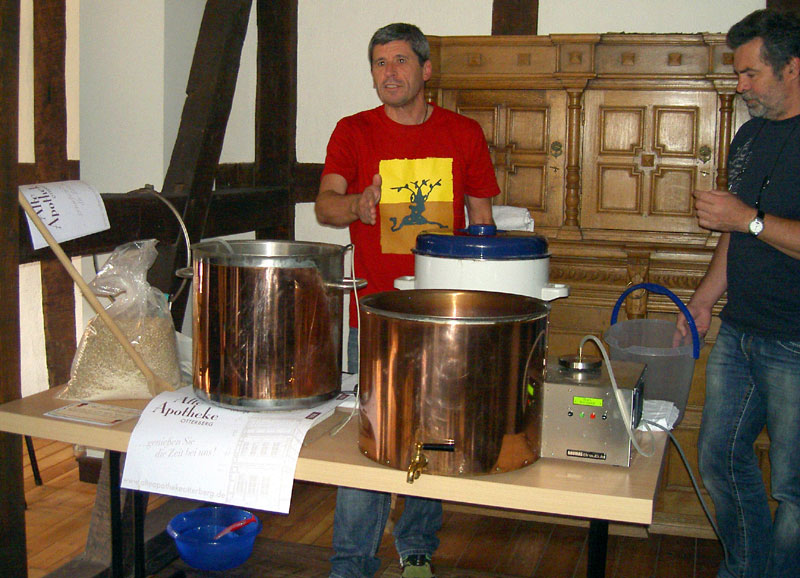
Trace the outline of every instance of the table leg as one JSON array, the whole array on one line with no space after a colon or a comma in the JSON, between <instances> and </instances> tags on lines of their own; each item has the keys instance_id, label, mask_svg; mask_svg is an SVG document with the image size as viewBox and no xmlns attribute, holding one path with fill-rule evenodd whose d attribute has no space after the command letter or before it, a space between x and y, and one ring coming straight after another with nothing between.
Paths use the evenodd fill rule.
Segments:
<instances>
[{"instance_id":1,"label":"table leg","mask_svg":"<svg viewBox=\"0 0 800 578\"><path fill-rule=\"evenodd\" d=\"M35 485L40 486L43 484L39 469L32 437L25 435L24 438L26 445L29 457L31 470L34 477Z\"/></svg>"},{"instance_id":2,"label":"table leg","mask_svg":"<svg viewBox=\"0 0 800 578\"><path fill-rule=\"evenodd\" d=\"M607 553L608 533L608 520L603 520L591 519L589 528L588 543L587 578L603 578L605 575L605 569Z\"/></svg>"},{"instance_id":3,"label":"table leg","mask_svg":"<svg viewBox=\"0 0 800 578\"><path fill-rule=\"evenodd\" d=\"M147 494L143 492L132 490L134 503L134 574L135 578L144 578L146 574L145 544L144 533L144 528L147 500Z\"/></svg>"},{"instance_id":4,"label":"table leg","mask_svg":"<svg viewBox=\"0 0 800 578\"><path fill-rule=\"evenodd\" d=\"M111 530L111 572L112 578L123 578L122 526L121 528L120 494L120 452L116 451L109 451L109 498Z\"/></svg>"}]
</instances>

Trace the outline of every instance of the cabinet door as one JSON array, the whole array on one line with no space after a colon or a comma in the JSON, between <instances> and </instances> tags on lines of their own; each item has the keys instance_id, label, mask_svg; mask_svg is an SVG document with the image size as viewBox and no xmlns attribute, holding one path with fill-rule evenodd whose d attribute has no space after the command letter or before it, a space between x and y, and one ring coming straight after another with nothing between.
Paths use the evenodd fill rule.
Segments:
<instances>
[{"instance_id":1,"label":"cabinet door","mask_svg":"<svg viewBox=\"0 0 800 578\"><path fill-rule=\"evenodd\" d=\"M559 227L563 222L564 180L566 149L566 95L563 91L501 90L493 91L461 90L445 99L445 106L476 120L483 128L491 153L501 193L494 203L529 208L537 228Z\"/></svg>"},{"instance_id":2,"label":"cabinet door","mask_svg":"<svg viewBox=\"0 0 800 578\"><path fill-rule=\"evenodd\" d=\"M714 188L717 96L714 92L644 91L598 91L587 91L585 98L584 150L582 168L581 229L621 229L662 232L701 232L694 216L692 190Z\"/></svg>"}]
</instances>

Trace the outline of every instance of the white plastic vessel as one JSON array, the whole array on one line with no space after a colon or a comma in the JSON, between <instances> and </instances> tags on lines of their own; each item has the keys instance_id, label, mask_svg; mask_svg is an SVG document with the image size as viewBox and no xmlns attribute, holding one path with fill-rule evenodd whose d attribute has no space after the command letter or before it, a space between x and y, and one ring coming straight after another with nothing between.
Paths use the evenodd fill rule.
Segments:
<instances>
[{"instance_id":1,"label":"white plastic vessel","mask_svg":"<svg viewBox=\"0 0 800 578\"><path fill-rule=\"evenodd\" d=\"M415 250L415 276L398 277L394 284L397 289L455 289L491 291L523 295L549 301L570 295L568 285L549 283L550 256L546 238L530 232L512 231L498 231L494 225L470 225L466 230L422 233L417 237Z\"/></svg>"}]
</instances>

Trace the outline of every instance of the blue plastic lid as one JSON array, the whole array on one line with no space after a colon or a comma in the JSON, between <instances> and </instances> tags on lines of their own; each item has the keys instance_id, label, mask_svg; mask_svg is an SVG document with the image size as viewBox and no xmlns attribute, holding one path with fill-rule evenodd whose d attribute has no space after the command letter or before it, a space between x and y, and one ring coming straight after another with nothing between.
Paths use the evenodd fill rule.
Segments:
<instances>
[{"instance_id":1,"label":"blue plastic lid","mask_svg":"<svg viewBox=\"0 0 800 578\"><path fill-rule=\"evenodd\" d=\"M467 229L437 232L425 232L418 235L416 241L415 254L430 256L475 259L491 259L495 260L512 259L535 259L549 257L547 240L543 237L529 232L499 230L493 225L470 225Z\"/></svg>"}]
</instances>

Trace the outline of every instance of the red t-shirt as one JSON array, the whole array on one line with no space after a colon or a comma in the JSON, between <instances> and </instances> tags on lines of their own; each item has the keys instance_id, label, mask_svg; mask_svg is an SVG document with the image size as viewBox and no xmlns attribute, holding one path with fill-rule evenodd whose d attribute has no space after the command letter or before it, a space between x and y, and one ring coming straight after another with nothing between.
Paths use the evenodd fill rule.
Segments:
<instances>
[{"instance_id":1,"label":"red t-shirt","mask_svg":"<svg viewBox=\"0 0 800 578\"><path fill-rule=\"evenodd\" d=\"M383 106L339 120L329 142L323 174L340 174L348 183L347 194L358 194L371 184L374 175L379 172L382 178L381 199L378 208L378 223L367 226L358 219L350 225L351 242L355 245L354 259L355 275L368 283L361 295L393 289L393 283L397 276L414 274L414 258L411 252L420 231L458 229L465 227L464 196L491 197L500 193L483 131L476 121L434 105L430 119L419 125L401 125L388 118ZM350 325L358 326L354 301L351 297Z\"/></svg>"}]
</instances>

